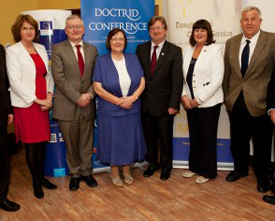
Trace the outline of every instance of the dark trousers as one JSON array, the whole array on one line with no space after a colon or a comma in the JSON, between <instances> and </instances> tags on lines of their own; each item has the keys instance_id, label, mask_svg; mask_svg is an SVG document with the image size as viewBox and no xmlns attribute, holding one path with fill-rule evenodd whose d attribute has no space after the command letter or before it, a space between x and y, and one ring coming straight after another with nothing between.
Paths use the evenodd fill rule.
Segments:
<instances>
[{"instance_id":1,"label":"dark trousers","mask_svg":"<svg viewBox=\"0 0 275 221\"><path fill-rule=\"evenodd\" d=\"M254 150L254 173L258 180L263 180L268 179L271 157L271 145L272 141L273 127L271 122L267 114L261 116L255 117L251 116L246 106L244 101L237 100L233 108L232 112L229 113L230 121L231 143L231 151L234 161L235 170L239 172L244 175L248 174L249 164L250 142L251 138L252 138Z\"/></svg>"},{"instance_id":2,"label":"dark trousers","mask_svg":"<svg viewBox=\"0 0 275 221\"><path fill-rule=\"evenodd\" d=\"M190 143L189 166L190 171L197 173L207 178L213 178L217 176L217 134L219 115L220 115L221 103L209 108L198 108L187 110L187 115L189 131Z\"/></svg>"},{"instance_id":3,"label":"dark trousers","mask_svg":"<svg viewBox=\"0 0 275 221\"><path fill-rule=\"evenodd\" d=\"M9 182L10 178L10 163L8 151L7 142L7 130L6 126L2 125L4 126L0 126L0 203L2 203L2 201L6 199L8 191Z\"/></svg>"},{"instance_id":4,"label":"dark trousers","mask_svg":"<svg viewBox=\"0 0 275 221\"><path fill-rule=\"evenodd\" d=\"M172 169L172 163L173 151L172 147L173 127L174 115L160 116L152 116L148 111L144 114L142 114L142 123L144 135L147 147L147 154L144 158L153 166L158 166L158 146L160 149L160 165L162 169Z\"/></svg>"}]
</instances>

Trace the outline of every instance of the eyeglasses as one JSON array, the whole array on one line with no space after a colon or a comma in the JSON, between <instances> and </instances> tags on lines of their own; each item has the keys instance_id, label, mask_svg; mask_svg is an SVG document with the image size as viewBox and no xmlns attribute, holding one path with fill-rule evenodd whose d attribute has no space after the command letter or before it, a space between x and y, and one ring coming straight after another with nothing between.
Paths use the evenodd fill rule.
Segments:
<instances>
[{"instance_id":1,"label":"eyeglasses","mask_svg":"<svg viewBox=\"0 0 275 221\"><path fill-rule=\"evenodd\" d=\"M76 26L72 25L67 26L67 28L71 30L72 30L76 28L78 30L79 30L84 27L81 25L74 25Z\"/></svg>"},{"instance_id":2,"label":"eyeglasses","mask_svg":"<svg viewBox=\"0 0 275 221\"><path fill-rule=\"evenodd\" d=\"M123 38L111 38L111 41L116 42L121 41L119 42L124 42L125 39Z\"/></svg>"},{"instance_id":3,"label":"eyeglasses","mask_svg":"<svg viewBox=\"0 0 275 221\"><path fill-rule=\"evenodd\" d=\"M162 26L157 26L155 27L150 27L150 30L154 31L157 30L159 31L165 28Z\"/></svg>"}]
</instances>

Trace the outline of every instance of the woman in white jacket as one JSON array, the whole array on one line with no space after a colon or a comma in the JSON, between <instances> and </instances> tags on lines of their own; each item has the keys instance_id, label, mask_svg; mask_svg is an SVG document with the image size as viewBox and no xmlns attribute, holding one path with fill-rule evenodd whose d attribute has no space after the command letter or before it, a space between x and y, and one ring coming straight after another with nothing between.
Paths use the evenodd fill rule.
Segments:
<instances>
[{"instance_id":1,"label":"woman in white jacket","mask_svg":"<svg viewBox=\"0 0 275 221\"><path fill-rule=\"evenodd\" d=\"M45 147L46 143L50 138L50 132L49 115L48 111L52 105L52 97L54 86L53 80L48 65L48 56L44 46L34 42L38 40L38 24L36 20L29 15L19 15L11 29L14 39L17 43L9 47L6 54L7 70L10 83L10 89L11 101L14 111L15 132L17 141L21 140L25 145L27 163L33 178L33 187L35 196L40 199L44 197L42 185L49 189L56 189L56 186L44 177Z\"/></svg>"},{"instance_id":2,"label":"woman in white jacket","mask_svg":"<svg viewBox=\"0 0 275 221\"><path fill-rule=\"evenodd\" d=\"M181 100L184 107L186 109L189 129L190 141L189 168L190 171L183 173L183 177L189 178L195 175L199 175L195 183L205 183L211 178L215 178L217 175L217 160L216 153L217 131L221 105L223 98L222 84L224 71L224 67L222 47L218 44L214 44L213 35L210 23L207 21L202 19L194 23L191 36L189 40L190 44L189 46L185 48L183 56L184 62L183 61L184 84Z\"/></svg>"}]
</instances>

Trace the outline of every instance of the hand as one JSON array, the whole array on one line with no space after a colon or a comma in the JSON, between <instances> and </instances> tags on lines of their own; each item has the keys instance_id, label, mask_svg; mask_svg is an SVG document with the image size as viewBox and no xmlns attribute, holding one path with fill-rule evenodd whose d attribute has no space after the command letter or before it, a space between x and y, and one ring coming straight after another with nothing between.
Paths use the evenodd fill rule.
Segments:
<instances>
[{"instance_id":1,"label":"hand","mask_svg":"<svg viewBox=\"0 0 275 221\"><path fill-rule=\"evenodd\" d=\"M121 108L128 109L132 108L133 104L136 100L137 99L133 96L126 96L128 97L124 97L120 98L124 101L119 105Z\"/></svg>"},{"instance_id":2,"label":"hand","mask_svg":"<svg viewBox=\"0 0 275 221\"><path fill-rule=\"evenodd\" d=\"M14 116L13 114L8 114L8 125L9 125L13 122Z\"/></svg>"},{"instance_id":3,"label":"hand","mask_svg":"<svg viewBox=\"0 0 275 221\"><path fill-rule=\"evenodd\" d=\"M77 105L82 106L80 107L85 107L89 105L90 103L90 98L91 98L90 94L82 94L78 101L77 100Z\"/></svg>"},{"instance_id":4,"label":"hand","mask_svg":"<svg viewBox=\"0 0 275 221\"><path fill-rule=\"evenodd\" d=\"M40 105L41 106L47 106L49 109L52 105L52 101L48 101L47 99L39 99L37 98L33 101L36 103Z\"/></svg>"},{"instance_id":5,"label":"hand","mask_svg":"<svg viewBox=\"0 0 275 221\"><path fill-rule=\"evenodd\" d=\"M168 108L168 111L169 115L173 115L177 113L177 110L172 108Z\"/></svg>"},{"instance_id":6,"label":"hand","mask_svg":"<svg viewBox=\"0 0 275 221\"><path fill-rule=\"evenodd\" d=\"M185 109L192 109L191 102L191 100L185 95L181 97L181 101Z\"/></svg>"},{"instance_id":7,"label":"hand","mask_svg":"<svg viewBox=\"0 0 275 221\"><path fill-rule=\"evenodd\" d=\"M40 107L42 111L45 111L50 109L51 108L46 106L42 106Z\"/></svg>"},{"instance_id":8,"label":"hand","mask_svg":"<svg viewBox=\"0 0 275 221\"><path fill-rule=\"evenodd\" d=\"M190 103L192 108L195 108L199 106L199 103L198 103L196 98L194 98Z\"/></svg>"},{"instance_id":9,"label":"hand","mask_svg":"<svg viewBox=\"0 0 275 221\"><path fill-rule=\"evenodd\" d=\"M270 110L269 114L270 112L270 118L273 124L275 124L275 110Z\"/></svg>"}]
</instances>

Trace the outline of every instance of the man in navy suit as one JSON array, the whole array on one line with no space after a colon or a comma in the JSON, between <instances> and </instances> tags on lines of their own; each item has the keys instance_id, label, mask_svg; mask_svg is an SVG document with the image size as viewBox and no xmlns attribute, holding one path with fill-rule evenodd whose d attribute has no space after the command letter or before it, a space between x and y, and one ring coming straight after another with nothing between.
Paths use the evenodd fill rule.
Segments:
<instances>
[{"instance_id":1,"label":"man in navy suit","mask_svg":"<svg viewBox=\"0 0 275 221\"><path fill-rule=\"evenodd\" d=\"M12 108L10 102L10 98L8 90L9 86L8 79L6 71L6 66L5 51L2 45L0 45L0 101L1 105L0 112L0 209L7 211L16 211L20 209L19 205L7 199L8 188L9 184L10 176L10 165L8 149L7 142L7 124L11 124L13 120Z\"/></svg>"},{"instance_id":2,"label":"man in navy suit","mask_svg":"<svg viewBox=\"0 0 275 221\"><path fill-rule=\"evenodd\" d=\"M165 18L160 16L153 16L148 23L149 33L151 40L143 44L138 45L136 53L138 56L143 69L146 83L144 92L141 97L142 105L141 109L142 115L142 121L144 134L147 147L147 153L146 160L151 164L144 173L144 177L151 177L160 167L162 170L160 179L165 180L169 179L172 166L172 162L173 152L172 147L173 125L174 117L179 108L183 82L182 61L182 53L181 48L165 40L167 31L167 24ZM158 148L160 148L160 165L158 162Z\"/></svg>"}]
</instances>

